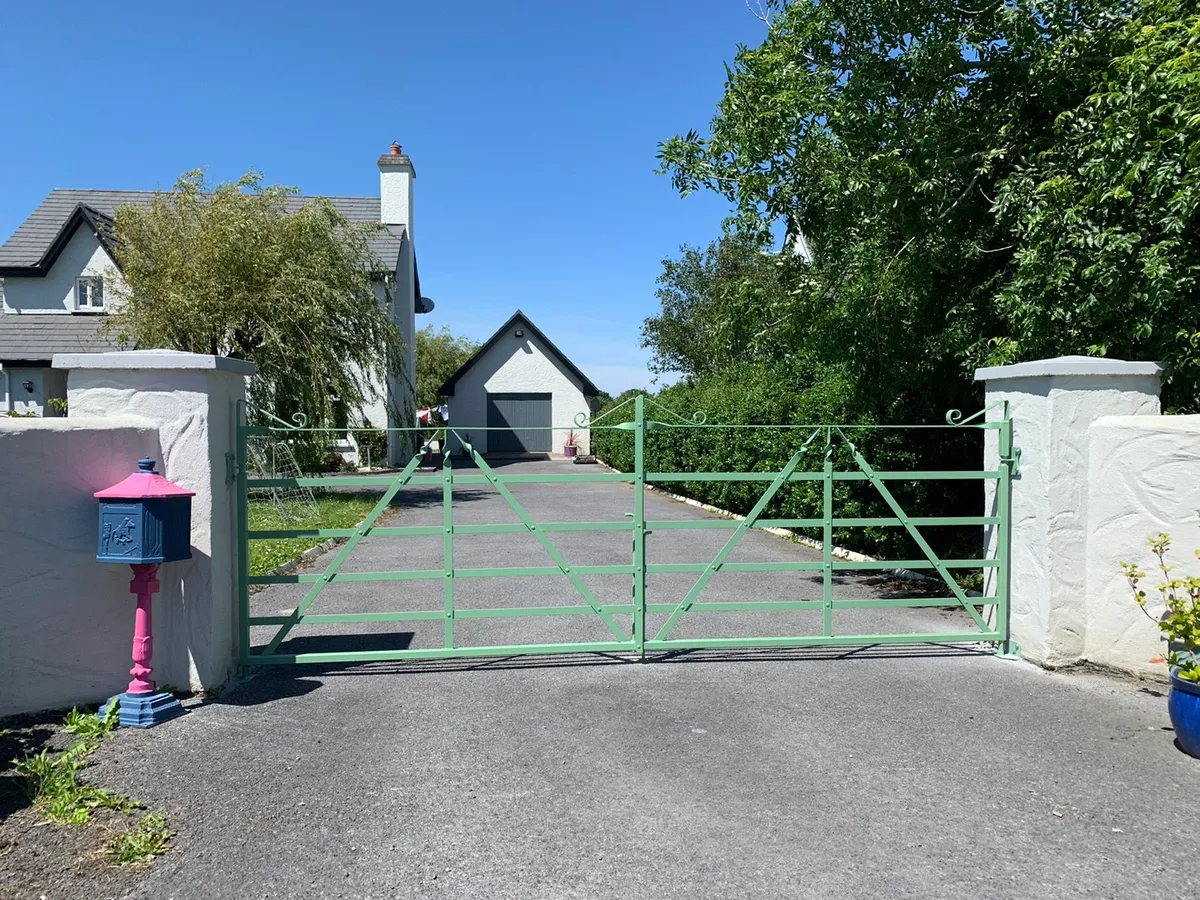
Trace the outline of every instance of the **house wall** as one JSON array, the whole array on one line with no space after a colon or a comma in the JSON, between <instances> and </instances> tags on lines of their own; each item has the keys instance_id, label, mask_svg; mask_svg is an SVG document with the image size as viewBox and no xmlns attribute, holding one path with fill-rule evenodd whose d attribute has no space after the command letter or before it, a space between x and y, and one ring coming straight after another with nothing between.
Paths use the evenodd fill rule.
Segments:
<instances>
[{"instance_id":1,"label":"house wall","mask_svg":"<svg viewBox=\"0 0 1200 900\"><path fill-rule=\"evenodd\" d=\"M75 310L75 279L83 274L105 277L104 292L106 305L115 296L118 285L115 265L94 234L87 227L79 227L55 263L43 278L6 277L4 281L4 306L6 312L45 313L69 314Z\"/></svg>"},{"instance_id":2,"label":"house wall","mask_svg":"<svg viewBox=\"0 0 1200 900\"><path fill-rule=\"evenodd\" d=\"M487 452L487 410L486 393L552 393L552 424L561 427L554 430L551 446L559 454L578 413L588 414L589 406L581 385L574 376L559 365L554 356L528 331L524 338L516 338L511 331L486 352L455 385L455 394L448 399L451 426L463 436L469 431L472 444L482 452ZM574 427L582 454L590 451L587 431ZM450 449L456 449L452 439Z\"/></svg>"},{"instance_id":3,"label":"house wall","mask_svg":"<svg viewBox=\"0 0 1200 900\"><path fill-rule=\"evenodd\" d=\"M404 357L399 376L388 380L388 425L394 428L415 426L415 307L416 303L413 244L407 236L402 243L395 270L396 277L392 292L393 319L405 344ZM402 465L407 463L411 453L416 449L414 436L410 434L390 433L389 438L389 456L391 465Z\"/></svg>"},{"instance_id":4,"label":"house wall","mask_svg":"<svg viewBox=\"0 0 1200 900\"><path fill-rule=\"evenodd\" d=\"M4 371L9 377L0 376L0 416L9 409L9 399L5 393L7 387L11 386L12 411L18 414L27 414L31 412L39 416L52 417L60 416L59 412L46 403L51 398L66 400L66 375L49 367L37 367L4 365ZM26 390L23 384L26 380L32 383L32 392Z\"/></svg>"}]
</instances>

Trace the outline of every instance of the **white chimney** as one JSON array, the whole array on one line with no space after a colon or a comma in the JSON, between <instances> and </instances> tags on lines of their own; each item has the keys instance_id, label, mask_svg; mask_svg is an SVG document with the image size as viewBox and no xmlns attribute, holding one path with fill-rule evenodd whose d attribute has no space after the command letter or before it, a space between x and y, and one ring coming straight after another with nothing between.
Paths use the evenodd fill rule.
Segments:
<instances>
[{"instance_id":1,"label":"white chimney","mask_svg":"<svg viewBox=\"0 0 1200 900\"><path fill-rule=\"evenodd\" d=\"M415 170L409 157L403 153L400 145L393 143L389 153L379 157L381 214L382 224L405 226L411 242L413 231L413 182L415 178Z\"/></svg>"}]
</instances>

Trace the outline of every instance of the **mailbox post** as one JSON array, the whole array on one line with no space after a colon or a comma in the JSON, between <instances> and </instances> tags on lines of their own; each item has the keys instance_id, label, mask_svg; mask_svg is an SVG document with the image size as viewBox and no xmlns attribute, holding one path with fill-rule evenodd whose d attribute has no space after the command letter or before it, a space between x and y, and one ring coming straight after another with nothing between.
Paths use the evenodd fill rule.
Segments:
<instances>
[{"instance_id":1,"label":"mailbox post","mask_svg":"<svg viewBox=\"0 0 1200 900\"><path fill-rule=\"evenodd\" d=\"M190 525L191 499L196 493L171 482L154 471L154 461L147 457L138 461L138 470L117 484L93 494L99 501L98 562L130 564L133 572L131 591L137 596L132 655L134 663L127 691L117 696L120 725L150 727L182 714L184 710L178 700L167 692L157 692L152 677L152 598L161 585L157 577L159 564L190 559Z\"/></svg>"}]
</instances>

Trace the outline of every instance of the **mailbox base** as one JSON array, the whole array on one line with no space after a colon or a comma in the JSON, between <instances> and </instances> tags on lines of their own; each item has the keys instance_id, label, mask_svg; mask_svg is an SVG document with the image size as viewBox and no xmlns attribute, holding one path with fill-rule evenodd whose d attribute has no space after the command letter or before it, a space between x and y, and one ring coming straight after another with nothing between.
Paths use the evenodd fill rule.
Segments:
<instances>
[{"instance_id":1,"label":"mailbox base","mask_svg":"<svg viewBox=\"0 0 1200 900\"><path fill-rule=\"evenodd\" d=\"M145 693L137 694L126 692L118 695L114 698L118 701L118 721L121 726L128 727L149 728L182 715L187 712L178 700L169 692Z\"/></svg>"}]
</instances>

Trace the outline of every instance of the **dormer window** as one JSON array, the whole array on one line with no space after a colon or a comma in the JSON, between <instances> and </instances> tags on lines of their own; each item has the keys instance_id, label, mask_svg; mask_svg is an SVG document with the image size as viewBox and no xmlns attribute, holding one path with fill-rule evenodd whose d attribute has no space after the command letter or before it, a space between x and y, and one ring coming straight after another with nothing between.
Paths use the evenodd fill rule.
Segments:
<instances>
[{"instance_id":1,"label":"dormer window","mask_svg":"<svg viewBox=\"0 0 1200 900\"><path fill-rule=\"evenodd\" d=\"M103 279L99 276L83 276L76 279L76 310L81 311L102 311L104 307L103 288Z\"/></svg>"}]
</instances>

